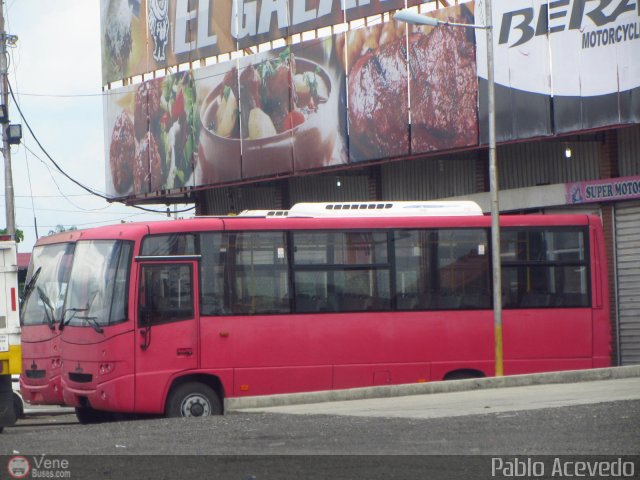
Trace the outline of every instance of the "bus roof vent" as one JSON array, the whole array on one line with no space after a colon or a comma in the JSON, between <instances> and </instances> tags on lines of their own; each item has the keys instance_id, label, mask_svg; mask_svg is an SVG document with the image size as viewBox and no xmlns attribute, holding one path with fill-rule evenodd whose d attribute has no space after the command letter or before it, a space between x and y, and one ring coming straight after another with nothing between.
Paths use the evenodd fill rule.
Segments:
<instances>
[{"instance_id":1,"label":"bus roof vent","mask_svg":"<svg viewBox=\"0 0 640 480\"><path fill-rule=\"evenodd\" d=\"M352 202L330 203L297 203L289 211L289 217L374 217L381 216L392 217L415 216L458 216L483 215L482 211L477 203L470 201L392 201L388 202Z\"/></svg>"},{"instance_id":2,"label":"bus roof vent","mask_svg":"<svg viewBox=\"0 0 640 480\"><path fill-rule=\"evenodd\" d=\"M289 210L245 210L240 213L236 216L250 217L271 218L278 218L287 217L289 214Z\"/></svg>"}]
</instances>

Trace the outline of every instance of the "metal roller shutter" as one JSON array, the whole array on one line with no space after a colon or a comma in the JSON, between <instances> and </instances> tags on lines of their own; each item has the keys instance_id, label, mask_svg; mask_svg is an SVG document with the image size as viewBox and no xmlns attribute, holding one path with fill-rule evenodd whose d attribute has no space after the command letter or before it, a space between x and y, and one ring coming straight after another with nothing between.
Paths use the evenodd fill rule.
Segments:
<instances>
[{"instance_id":1,"label":"metal roller shutter","mask_svg":"<svg viewBox=\"0 0 640 480\"><path fill-rule=\"evenodd\" d=\"M616 268L619 341L619 346L621 365L640 364L640 201L618 203L615 208L616 242Z\"/></svg>"}]
</instances>

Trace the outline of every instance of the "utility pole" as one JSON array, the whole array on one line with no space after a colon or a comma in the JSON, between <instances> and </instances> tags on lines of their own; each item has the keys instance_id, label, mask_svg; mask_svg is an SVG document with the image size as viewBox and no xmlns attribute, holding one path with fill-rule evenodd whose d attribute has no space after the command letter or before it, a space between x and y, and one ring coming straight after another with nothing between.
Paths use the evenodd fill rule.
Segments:
<instances>
[{"instance_id":1,"label":"utility pole","mask_svg":"<svg viewBox=\"0 0 640 480\"><path fill-rule=\"evenodd\" d=\"M11 162L11 153L7 130L8 120L8 72L7 49L7 39L8 35L5 31L4 8L4 0L0 0L0 103L4 106L6 117L5 123L2 123L2 148L4 159L5 202L6 210L6 224L7 232L15 241L15 219L14 196Z\"/></svg>"}]
</instances>

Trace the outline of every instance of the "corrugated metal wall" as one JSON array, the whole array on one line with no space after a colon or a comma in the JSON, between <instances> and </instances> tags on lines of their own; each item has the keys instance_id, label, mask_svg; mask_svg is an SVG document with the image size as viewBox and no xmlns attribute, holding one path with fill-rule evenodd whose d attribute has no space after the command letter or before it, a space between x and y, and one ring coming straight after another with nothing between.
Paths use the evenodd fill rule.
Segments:
<instances>
[{"instance_id":1,"label":"corrugated metal wall","mask_svg":"<svg viewBox=\"0 0 640 480\"><path fill-rule=\"evenodd\" d=\"M640 364L640 243L638 239L640 235L640 201L617 203L615 209L616 249L617 304L618 308L619 348L621 365Z\"/></svg>"},{"instance_id":2,"label":"corrugated metal wall","mask_svg":"<svg viewBox=\"0 0 640 480\"><path fill-rule=\"evenodd\" d=\"M530 142L499 147L497 153L500 190L509 189L596 179L599 178L599 142L572 142L549 141L545 142ZM571 158L566 158L565 150L568 145L571 149Z\"/></svg>"},{"instance_id":3,"label":"corrugated metal wall","mask_svg":"<svg viewBox=\"0 0 640 480\"><path fill-rule=\"evenodd\" d=\"M355 175L350 172L337 172L332 175L318 175L312 176L294 177L289 180L289 196L291 204L302 202L358 201L367 201L369 198L368 193L369 177L366 175Z\"/></svg>"},{"instance_id":4,"label":"corrugated metal wall","mask_svg":"<svg viewBox=\"0 0 640 480\"><path fill-rule=\"evenodd\" d=\"M497 149L500 190L599 179L599 160L601 143L597 141L566 142L554 140L550 141L538 141L502 146ZM288 181L290 205L300 202L351 201L366 201L372 198L369 168L364 167L360 170L338 171L331 174L320 174L296 177L266 186L253 185L214 189L204 193L208 214L220 214L247 209L283 208L280 188ZM383 200L428 200L477 193L478 152L459 154L432 158L401 161L380 165L380 191ZM620 176L640 174L640 126L619 130L619 140ZM573 154L567 159L564 152L568 146Z\"/></svg>"},{"instance_id":5,"label":"corrugated metal wall","mask_svg":"<svg viewBox=\"0 0 640 480\"><path fill-rule=\"evenodd\" d=\"M382 173L381 186L383 200L427 200L475 193L476 187L476 153L468 153L463 155L443 157L437 159L409 160L383 165L381 169Z\"/></svg>"},{"instance_id":6,"label":"corrugated metal wall","mask_svg":"<svg viewBox=\"0 0 640 480\"><path fill-rule=\"evenodd\" d=\"M225 215L229 213L238 213L247 209L278 209L282 208L280 200L281 196L276 186L264 186L250 185L243 187L235 187L217 188L206 191L203 195L204 203L203 215Z\"/></svg>"},{"instance_id":7,"label":"corrugated metal wall","mask_svg":"<svg viewBox=\"0 0 640 480\"><path fill-rule=\"evenodd\" d=\"M618 130L618 152L619 170L620 176L630 176L640 174L640 125Z\"/></svg>"}]
</instances>

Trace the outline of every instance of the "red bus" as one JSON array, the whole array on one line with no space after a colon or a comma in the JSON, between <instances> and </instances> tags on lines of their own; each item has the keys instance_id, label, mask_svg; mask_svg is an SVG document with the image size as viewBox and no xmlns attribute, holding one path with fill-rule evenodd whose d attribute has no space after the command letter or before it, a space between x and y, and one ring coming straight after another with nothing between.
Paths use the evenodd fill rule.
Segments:
<instances>
[{"instance_id":1,"label":"red bus","mask_svg":"<svg viewBox=\"0 0 640 480\"><path fill-rule=\"evenodd\" d=\"M86 423L100 418L102 411L189 416L202 416L223 413L224 398L408 383L495 375L491 275L490 218L465 204L390 202L386 203L308 204L269 215L201 218L150 223L122 224L85 230L77 241L65 304L68 315L62 327L63 391L65 403L76 407L78 418ZM501 256L503 288L504 373L510 374L610 366L610 332L606 260L601 223L598 217L583 215L517 215L501 217Z\"/></svg>"},{"instance_id":2,"label":"red bus","mask_svg":"<svg viewBox=\"0 0 640 480\"><path fill-rule=\"evenodd\" d=\"M60 346L60 334L57 327L63 316L63 306L76 240L80 234L77 230L44 237L38 240L34 247L27 273L27 281L21 307L22 371L20 378L20 389L24 400L32 404L62 405L63 401L60 379L61 369Z\"/></svg>"}]
</instances>

